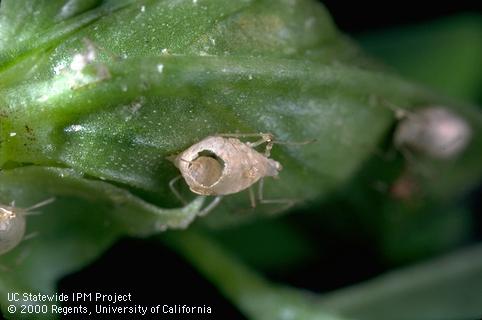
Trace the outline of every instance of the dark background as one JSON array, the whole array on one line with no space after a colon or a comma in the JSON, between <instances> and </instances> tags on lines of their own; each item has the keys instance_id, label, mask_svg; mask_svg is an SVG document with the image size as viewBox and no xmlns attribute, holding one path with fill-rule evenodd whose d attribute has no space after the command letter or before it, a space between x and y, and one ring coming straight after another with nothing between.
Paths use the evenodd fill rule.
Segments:
<instances>
[{"instance_id":1,"label":"dark background","mask_svg":"<svg viewBox=\"0 0 482 320\"><path fill-rule=\"evenodd\" d=\"M214 316L200 318L207 319L245 319L230 302L225 299L219 292L192 267L180 257L158 242L132 239L123 239L89 267L65 278L59 284L59 292L105 292L132 293L136 303L147 305L167 304L208 305L214 308ZM336 23L341 30L354 36L363 33L396 26L410 25L460 13L477 11L476 1L424 2L408 3L404 1L392 1L378 2L330 0L323 2L333 16ZM370 250L370 244L347 239L346 242L338 242L336 250L332 254L338 254L337 264L330 265L330 255L322 261L323 265L308 265L294 274L268 275L270 278L300 286L310 283L309 288L320 292L332 289L369 278L383 271L375 256ZM480 188L471 196L473 207L481 208L482 193ZM322 278L319 268L323 268L323 274L331 276ZM358 268L351 268L354 263ZM313 281L318 273L319 278Z\"/></svg>"},{"instance_id":2,"label":"dark background","mask_svg":"<svg viewBox=\"0 0 482 320\"><path fill-rule=\"evenodd\" d=\"M347 33L356 34L363 32L390 27L408 25L422 22L456 14L463 13L481 11L482 5L478 0L444 1L358 1L325 0L321 2L325 5L331 14L339 28Z\"/></svg>"}]
</instances>

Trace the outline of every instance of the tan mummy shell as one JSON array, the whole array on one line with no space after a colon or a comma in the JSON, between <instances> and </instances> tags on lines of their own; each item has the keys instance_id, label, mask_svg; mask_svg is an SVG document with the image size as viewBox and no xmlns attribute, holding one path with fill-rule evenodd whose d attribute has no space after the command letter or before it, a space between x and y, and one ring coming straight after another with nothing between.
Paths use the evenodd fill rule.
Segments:
<instances>
[{"instance_id":1,"label":"tan mummy shell","mask_svg":"<svg viewBox=\"0 0 482 320\"><path fill-rule=\"evenodd\" d=\"M255 183L261 178L267 176L277 176L282 167L278 162L265 156L239 140L234 138L226 138L218 136L210 136L195 144L180 154L174 159L174 163L179 169L182 175L192 192L202 195L223 195L236 193L249 187Z\"/></svg>"},{"instance_id":2,"label":"tan mummy shell","mask_svg":"<svg viewBox=\"0 0 482 320\"><path fill-rule=\"evenodd\" d=\"M465 120L443 107L432 107L418 110L401 121L398 126L395 133L395 144L398 146L407 147L412 150L418 152L440 159L453 157L463 151L470 139L471 133L471 129Z\"/></svg>"},{"instance_id":3,"label":"tan mummy shell","mask_svg":"<svg viewBox=\"0 0 482 320\"><path fill-rule=\"evenodd\" d=\"M14 208L9 207L0 205L0 255L5 253L9 251L18 245L22 240L24 236L26 227L26 221L25 216L21 213L16 213Z\"/></svg>"}]
</instances>

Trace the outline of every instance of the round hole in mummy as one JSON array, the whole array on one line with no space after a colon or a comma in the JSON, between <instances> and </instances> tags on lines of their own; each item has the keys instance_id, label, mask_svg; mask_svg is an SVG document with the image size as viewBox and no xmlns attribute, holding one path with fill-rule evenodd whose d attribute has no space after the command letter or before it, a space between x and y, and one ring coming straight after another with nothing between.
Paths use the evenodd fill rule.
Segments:
<instances>
[{"instance_id":1,"label":"round hole in mummy","mask_svg":"<svg viewBox=\"0 0 482 320\"><path fill-rule=\"evenodd\" d=\"M225 165L224 161L220 158L214 153L205 149L204 151L199 152L197 158L191 161L188 168L189 169L189 173L194 180L201 185L208 187L212 186L219 181L223 174L224 169Z\"/></svg>"}]
</instances>

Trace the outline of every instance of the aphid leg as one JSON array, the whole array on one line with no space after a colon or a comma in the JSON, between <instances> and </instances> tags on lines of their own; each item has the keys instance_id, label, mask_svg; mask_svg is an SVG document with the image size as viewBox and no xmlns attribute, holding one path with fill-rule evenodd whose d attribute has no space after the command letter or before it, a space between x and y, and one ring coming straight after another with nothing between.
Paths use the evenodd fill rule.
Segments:
<instances>
[{"instance_id":1,"label":"aphid leg","mask_svg":"<svg viewBox=\"0 0 482 320\"><path fill-rule=\"evenodd\" d=\"M215 208L221 201L223 197L224 196L216 196L210 204L208 205L198 213L198 216L203 216L207 214Z\"/></svg>"},{"instance_id":2,"label":"aphid leg","mask_svg":"<svg viewBox=\"0 0 482 320\"><path fill-rule=\"evenodd\" d=\"M250 143L252 142L248 142L246 143L249 147L254 148L265 143L266 143L266 146L264 154L268 159L270 157L274 142L274 137L270 134L263 134L262 138L260 140Z\"/></svg>"},{"instance_id":3,"label":"aphid leg","mask_svg":"<svg viewBox=\"0 0 482 320\"><path fill-rule=\"evenodd\" d=\"M399 151L409 166L419 174L428 178L433 174L429 166L425 163L417 160L416 156L413 154L411 150L403 146L401 146L400 148L399 146Z\"/></svg>"},{"instance_id":4,"label":"aphid leg","mask_svg":"<svg viewBox=\"0 0 482 320\"><path fill-rule=\"evenodd\" d=\"M264 192L263 194L264 188L264 179L260 179L259 181L258 190L258 199L259 203L264 204L284 204L287 206L282 209L284 210L288 209L296 203L296 200L292 199L264 199Z\"/></svg>"},{"instance_id":5,"label":"aphid leg","mask_svg":"<svg viewBox=\"0 0 482 320\"><path fill-rule=\"evenodd\" d=\"M18 256L15 260L14 262L15 266L19 266L29 257L31 253L30 249L31 248L27 249L26 248L20 252Z\"/></svg>"},{"instance_id":6,"label":"aphid leg","mask_svg":"<svg viewBox=\"0 0 482 320\"><path fill-rule=\"evenodd\" d=\"M22 240L22 241L26 241L34 238L38 236L39 234L39 232L33 232L25 236L24 237Z\"/></svg>"},{"instance_id":7,"label":"aphid leg","mask_svg":"<svg viewBox=\"0 0 482 320\"><path fill-rule=\"evenodd\" d=\"M249 188L249 194L251 206L253 208L257 207L256 206L256 199L254 191L252 186L250 187Z\"/></svg>"},{"instance_id":8,"label":"aphid leg","mask_svg":"<svg viewBox=\"0 0 482 320\"><path fill-rule=\"evenodd\" d=\"M182 175L180 175L174 178L169 182L169 186L173 194L180 200L183 205L187 205L187 201L183 198L179 192L175 187L175 183L181 179L182 177Z\"/></svg>"}]
</instances>

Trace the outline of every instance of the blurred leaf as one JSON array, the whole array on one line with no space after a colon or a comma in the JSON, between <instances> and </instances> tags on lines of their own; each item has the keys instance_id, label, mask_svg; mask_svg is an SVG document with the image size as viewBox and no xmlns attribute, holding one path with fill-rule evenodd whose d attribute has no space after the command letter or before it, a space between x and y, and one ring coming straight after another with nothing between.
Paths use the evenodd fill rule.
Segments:
<instances>
[{"instance_id":1,"label":"blurred leaf","mask_svg":"<svg viewBox=\"0 0 482 320\"><path fill-rule=\"evenodd\" d=\"M245 262L257 270L264 271L276 271L281 269L288 270L297 265L305 263L310 260L313 256L318 254L306 235L303 230L296 228L289 224L289 221L281 221L281 219L269 219L265 220L259 220L252 223L218 230L214 230L212 235L229 250L234 252Z\"/></svg>"},{"instance_id":2,"label":"blurred leaf","mask_svg":"<svg viewBox=\"0 0 482 320\"><path fill-rule=\"evenodd\" d=\"M381 251L389 262L398 264L416 261L428 257L443 253L471 240L473 223L469 210L460 206L454 207L447 203L443 204L425 203L421 206L405 205L401 205L395 202L385 204L379 237Z\"/></svg>"},{"instance_id":3,"label":"blurred leaf","mask_svg":"<svg viewBox=\"0 0 482 320\"><path fill-rule=\"evenodd\" d=\"M480 299L482 295L482 245L417 266L390 273L368 282L346 289L342 289L326 295L319 296L303 291L270 283L248 268L224 251L222 247L201 234L190 231L166 233L161 239L178 251L202 273L209 279L251 319L316 319L320 320L329 319L452 319L478 319L482 314Z\"/></svg>"},{"instance_id":4,"label":"blurred leaf","mask_svg":"<svg viewBox=\"0 0 482 320\"><path fill-rule=\"evenodd\" d=\"M329 220L346 218L351 221L350 226L338 232L351 232L349 227L359 229L375 241L377 250L386 264L392 266L405 264L446 252L473 239L473 221L471 209L467 208L467 192L480 182L481 173L476 149L482 150L481 133L476 133L472 142L474 147L472 156L469 151L463 159L441 162L419 158L401 166L400 162L405 160L396 158L388 159L386 154L374 157L367 162L345 187L341 189L326 202L321 210L324 214L319 216L318 223L322 224L333 223ZM405 178L413 179L413 185L409 185L406 197L400 197L394 193L394 186ZM467 176L465 170L456 169L460 165L470 169L472 176ZM478 117L477 112L471 117Z\"/></svg>"},{"instance_id":5,"label":"blurred leaf","mask_svg":"<svg viewBox=\"0 0 482 320\"><path fill-rule=\"evenodd\" d=\"M200 233L187 231L182 233L167 233L160 238L167 244L179 252L205 276L215 284L223 294L233 301L248 318L254 320L288 319L293 320L334 320L351 319L338 316L334 313L327 312L317 301L317 297L311 293L271 284L223 250L219 245Z\"/></svg>"},{"instance_id":6,"label":"blurred leaf","mask_svg":"<svg viewBox=\"0 0 482 320\"><path fill-rule=\"evenodd\" d=\"M461 98L476 103L482 104L481 90L482 86L482 70L480 66L482 62L482 16L475 14L464 14L414 26L406 26L359 36L358 38L365 49L394 68L401 74L407 77L432 86L440 91L452 96Z\"/></svg>"},{"instance_id":7,"label":"blurred leaf","mask_svg":"<svg viewBox=\"0 0 482 320\"><path fill-rule=\"evenodd\" d=\"M482 291L482 244L460 252L420 265L389 273L366 283L332 293L322 298L322 304L325 308L349 317L374 320L379 319L413 319L436 320L479 319L482 315L482 307L481 303Z\"/></svg>"}]
</instances>

